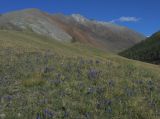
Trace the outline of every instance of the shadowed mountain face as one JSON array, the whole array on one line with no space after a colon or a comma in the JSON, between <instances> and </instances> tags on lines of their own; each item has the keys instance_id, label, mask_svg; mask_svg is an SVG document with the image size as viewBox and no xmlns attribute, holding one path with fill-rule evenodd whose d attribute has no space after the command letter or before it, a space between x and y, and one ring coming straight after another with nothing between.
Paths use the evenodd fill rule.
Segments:
<instances>
[{"instance_id":1,"label":"shadowed mountain face","mask_svg":"<svg viewBox=\"0 0 160 119\"><path fill-rule=\"evenodd\" d=\"M142 61L151 63L160 64L160 32L158 32L154 34L153 35L142 42L136 45L129 49L124 51L125 52L123 52L119 54L128 58Z\"/></svg>"},{"instance_id":2,"label":"shadowed mountain face","mask_svg":"<svg viewBox=\"0 0 160 119\"><path fill-rule=\"evenodd\" d=\"M49 15L49 14L40 11L35 9L27 9L29 10L25 10L13 12L5 14L0 17L0 28L2 29L19 30L17 31L29 30L38 34L40 34L48 37L48 36L57 40L64 42L73 42L77 41L82 43L86 43L101 49L108 51L114 52L118 52L130 47L144 39L144 36L129 29L128 28L115 25L111 24L112 23L101 22L90 20L80 15L76 14L74 14L70 16L66 16L62 14Z\"/></svg>"}]
</instances>

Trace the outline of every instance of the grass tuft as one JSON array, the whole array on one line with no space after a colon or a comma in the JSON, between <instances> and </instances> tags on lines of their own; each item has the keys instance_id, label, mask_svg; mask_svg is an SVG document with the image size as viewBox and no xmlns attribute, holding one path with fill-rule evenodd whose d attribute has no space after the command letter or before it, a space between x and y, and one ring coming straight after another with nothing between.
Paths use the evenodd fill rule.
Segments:
<instances>
[{"instance_id":1,"label":"grass tuft","mask_svg":"<svg viewBox=\"0 0 160 119\"><path fill-rule=\"evenodd\" d=\"M37 79L33 78L31 79L26 79L22 81L22 85L26 87L30 87L41 86L45 85L45 81L41 79Z\"/></svg>"}]
</instances>

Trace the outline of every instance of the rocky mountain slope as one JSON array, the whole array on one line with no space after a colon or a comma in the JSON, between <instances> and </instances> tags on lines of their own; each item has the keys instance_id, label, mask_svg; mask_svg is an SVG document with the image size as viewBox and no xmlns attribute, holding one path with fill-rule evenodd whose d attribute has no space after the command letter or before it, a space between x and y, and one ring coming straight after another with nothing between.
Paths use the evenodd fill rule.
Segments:
<instances>
[{"instance_id":1,"label":"rocky mountain slope","mask_svg":"<svg viewBox=\"0 0 160 119\"><path fill-rule=\"evenodd\" d=\"M52 15L41 11L36 9L29 9L25 10L17 11L5 14L0 17L0 28L2 29L6 29L22 31L31 31L48 37L48 36L62 42L74 42L76 41L89 44L98 48L105 49L103 50L114 52L118 52L130 47L144 39L144 36L125 27L120 26L105 22L102 22L90 20L80 15L76 14L74 14L70 16L66 16L62 14L58 14Z\"/></svg>"},{"instance_id":2,"label":"rocky mountain slope","mask_svg":"<svg viewBox=\"0 0 160 119\"><path fill-rule=\"evenodd\" d=\"M48 14L43 12L36 9L28 9L26 10L18 11L5 14L0 17L0 28L2 29L19 30L19 31L24 30L30 30L34 32L42 35L51 37L56 39L57 40L66 42L67 41L71 41L72 37L66 33L61 29L58 27L56 23L52 20Z\"/></svg>"},{"instance_id":3,"label":"rocky mountain slope","mask_svg":"<svg viewBox=\"0 0 160 119\"><path fill-rule=\"evenodd\" d=\"M160 64L160 32L158 32L154 34L153 35L142 42L136 45L131 48L124 51L125 52L123 52L119 54L128 58L138 60L147 62L152 63Z\"/></svg>"},{"instance_id":4,"label":"rocky mountain slope","mask_svg":"<svg viewBox=\"0 0 160 119\"><path fill-rule=\"evenodd\" d=\"M65 16L62 14L56 14L58 15L53 15L53 20L57 22L61 28L65 30L66 32L72 36L75 41L80 41L86 43L86 42L91 44L93 45L109 51L113 51L117 52L132 46L137 43L144 39L144 36L129 29L125 27L120 26L105 22L101 22L92 20L90 20L78 14L74 14L70 16Z\"/></svg>"}]
</instances>

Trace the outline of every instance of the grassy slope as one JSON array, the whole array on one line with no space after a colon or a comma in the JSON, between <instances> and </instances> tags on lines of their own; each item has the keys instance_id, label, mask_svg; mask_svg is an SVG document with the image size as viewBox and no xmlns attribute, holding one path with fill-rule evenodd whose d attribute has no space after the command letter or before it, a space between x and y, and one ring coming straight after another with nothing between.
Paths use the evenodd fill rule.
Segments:
<instances>
[{"instance_id":1,"label":"grassy slope","mask_svg":"<svg viewBox=\"0 0 160 119\"><path fill-rule=\"evenodd\" d=\"M103 52L103 51L79 44L63 44L47 38L29 33L24 33L12 31L0 31L0 118L13 119L48 119L52 118L59 119L65 118L72 119L111 119L109 118L118 119L160 119L160 93L159 95L160 87L160 76L159 74L160 70L158 66L131 60L126 59L118 56Z\"/></svg>"},{"instance_id":2,"label":"grassy slope","mask_svg":"<svg viewBox=\"0 0 160 119\"><path fill-rule=\"evenodd\" d=\"M155 34L144 41L132 47L121 53L119 54L126 57L127 57L131 59L134 59L147 62L153 63L160 64L160 32L159 32L155 33Z\"/></svg>"}]
</instances>

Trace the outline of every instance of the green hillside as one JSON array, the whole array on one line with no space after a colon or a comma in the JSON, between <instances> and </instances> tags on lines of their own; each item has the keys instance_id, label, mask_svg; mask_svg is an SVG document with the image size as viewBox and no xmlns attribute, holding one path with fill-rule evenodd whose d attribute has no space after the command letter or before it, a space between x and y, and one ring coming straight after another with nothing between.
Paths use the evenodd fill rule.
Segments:
<instances>
[{"instance_id":1,"label":"green hillside","mask_svg":"<svg viewBox=\"0 0 160 119\"><path fill-rule=\"evenodd\" d=\"M144 41L140 43L125 51L121 53L119 54L128 58L142 61L151 63L160 64L160 32L155 33L153 36L152 36Z\"/></svg>"},{"instance_id":2,"label":"green hillside","mask_svg":"<svg viewBox=\"0 0 160 119\"><path fill-rule=\"evenodd\" d=\"M30 33L10 31L0 31L0 118L5 119L160 119L160 75L160 70L158 66L126 59L119 56L113 55L83 44L84 45L78 43L72 44L58 43L60 42Z\"/></svg>"}]
</instances>

